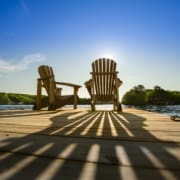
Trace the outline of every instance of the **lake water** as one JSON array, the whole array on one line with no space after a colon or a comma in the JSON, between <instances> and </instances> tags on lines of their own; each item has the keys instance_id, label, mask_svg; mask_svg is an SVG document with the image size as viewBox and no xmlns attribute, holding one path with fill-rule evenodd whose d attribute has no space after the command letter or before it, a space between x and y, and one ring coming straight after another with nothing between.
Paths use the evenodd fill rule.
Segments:
<instances>
[{"instance_id":1,"label":"lake water","mask_svg":"<svg viewBox=\"0 0 180 180\"><path fill-rule=\"evenodd\" d=\"M152 112L156 112L168 115L169 116L176 115L180 116L180 105L170 105L158 106L152 105L148 105L146 106L123 106L123 108L130 107L132 107L140 109L147 110ZM32 109L33 105L0 105L0 110L5 110L22 109L20 110L28 109ZM103 109L107 110L111 110L113 109L113 105L97 105L96 108L98 110L103 110ZM78 105L79 108L85 108L90 109L90 105ZM72 108L72 105L66 105L68 106L64 106L64 108Z\"/></svg>"},{"instance_id":2,"label":"lake water","mask_svg":"<svg viewBox=\"0 0 180 180\"><path fill-rule=\"evenodd\" d=\"M157 105L159 106L153 105L147 105L145 106L139 106L135 107L137 108L149 111L154 112L165 114L169 116L173 116L175 115L180 116L180 105Z\"/></svg>"}]
</instances>

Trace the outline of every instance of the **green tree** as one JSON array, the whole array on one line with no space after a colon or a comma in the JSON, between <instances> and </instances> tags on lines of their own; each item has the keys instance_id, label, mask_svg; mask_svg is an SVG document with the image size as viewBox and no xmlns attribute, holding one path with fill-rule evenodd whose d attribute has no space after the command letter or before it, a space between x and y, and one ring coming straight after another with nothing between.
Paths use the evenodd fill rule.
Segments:
<instances>
[{"instance_id":1,"label":"green tree","mask_svg":"<svg viewBox=\"0 0 180 180\"><path fill-rule=\"evenodd\" d=\"M145 87L144 86L140 84L141 85L134 86L132 90L133 91L137 93L140 93L145 92Z\"/></svg>"},{"instance_id":2,"label":"green tree","mask_svg":"<svg viewBox=\"0 0 180 180\"><path fill-rule=\"evenodd\" d=\"M167 91L162 88L159 86L154 86L154 89L148 89L146 90L143 85L136 85L138 86L134 86L131 90L126 93L125 94L122 99L122 103L128 105L138 105L153 104L158 105L175 104L180 104L180 92L178 91Z\"/></svg>"},{"instance_id":3,"label":"green tree","mask_svg":"<svg viewBox=\"0 0 180 180\"><path fill-rule=\"evenodd\" d=\"M0 93L0 104L3 105L10 104L11 101L10 100L7 94L5 93Z\"/></svg>"},{"instance_id":4,"label":"green tree","mask_svg":"<svg viewBox=\"0 0 180 180\"><path fill-rule=\"evenodd\" d=\"M139 86L135 86L123 96L122 101L123 104L128 105L145 105L146 103L146 91L144 86L142 85L137 85Z\"/></svg>"},{"instance_id":5,"label":"green tree","mask_svg":"<svg viewBox=\"0 0 180 180\"><path fill-rule=\"evenodd\" d=\"M169 100L169 93L163 89L159 86L154 86L154 90L151 92L147 94L148 104L155 104L159 105L168 104Z\"/></svg>"},{"instance_id":6,"label":"green tree","mask_svg":"<svg viewBox=\"0 0 180 180\"><path fill-rule=\"evenodd\" d=\"M20 104L18 103L27 104L34 104L35 102L35 96L34 95L22 94L9 93L9 95L8 93L9 99L10 99L12 104Z\"/></svg>"}]
</instances>

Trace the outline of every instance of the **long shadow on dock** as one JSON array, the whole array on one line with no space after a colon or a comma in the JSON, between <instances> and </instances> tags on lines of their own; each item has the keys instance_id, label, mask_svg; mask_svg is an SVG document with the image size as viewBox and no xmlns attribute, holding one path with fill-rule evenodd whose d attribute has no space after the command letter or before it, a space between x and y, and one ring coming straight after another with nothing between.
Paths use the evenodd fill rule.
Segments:
<instances>
[{"instance_id":1,"label":"long shadow on dock","mask_svg":"<svg viewBox=\"0 0 180 180\"><path fill-rule=\"evenodd\" d=\"M0 179L22 179L26 176L26 179L79 179L83 180L90 179L136 179L156 179L160 180L169 179L180 179L180 162L173 150L178 151L179 144L168 142L163 142L144 128L146 119L141 116L138 116L132 113L122 113L120 114L109 111L104 111L90 112L86 111L85 113L77 112L65 112L59 115L54 115L51 119L52 125L36 133L26 135L22 134L15 135L9 134L1 139L0 144Z\"/></svg>"}]
</instances>

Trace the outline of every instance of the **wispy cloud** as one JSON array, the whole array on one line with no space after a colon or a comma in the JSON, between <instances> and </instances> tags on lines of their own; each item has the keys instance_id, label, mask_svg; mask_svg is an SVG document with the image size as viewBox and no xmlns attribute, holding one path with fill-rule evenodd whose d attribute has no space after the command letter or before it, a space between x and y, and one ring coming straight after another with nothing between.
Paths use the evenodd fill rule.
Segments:
<instances>
[{"instance_id":1,"label":"wispy cloud","mask_svg":"<svg viewBox=\"0 0 180 180\"><path fill-rule=\"evenodd\" d=\"M2 73L6 73L13 72L22 71L26 69L32 64L44 61L46 60L46 57L44 55L40 54L30 54L25 56L21 59L17 61L15 62L17 63L13 63L7 60L1 59L0 60L0 74L1 72L0 76L1 78Z\"/></svg>"}]
</instances>

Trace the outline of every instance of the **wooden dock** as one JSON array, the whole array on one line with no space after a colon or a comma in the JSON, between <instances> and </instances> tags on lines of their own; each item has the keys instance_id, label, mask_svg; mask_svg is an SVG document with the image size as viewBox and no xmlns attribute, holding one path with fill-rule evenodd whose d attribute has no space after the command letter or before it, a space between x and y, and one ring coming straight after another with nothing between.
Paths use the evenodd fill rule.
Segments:
<instances>
[{"instance_id":1,"label":"wooden dock","mask_svg":"<svg viewBox=\"0 0 180 180\"><path fill-rule=\"evenodd\" d=\"M72 180L111 180L121 179L130 180L146 179L153 180L180 180L180 122L174 121L167 116L160 114L134 109L123 109L123 113L116 113L112 111L101 111L91 112L87 109L76 109L78 110L63 109L56 111L48 111L44 110L40 111L20 110L0 111L0 180L11 179L28 179L47 180L51 179Z\"/></svg>"}]
</instances>

